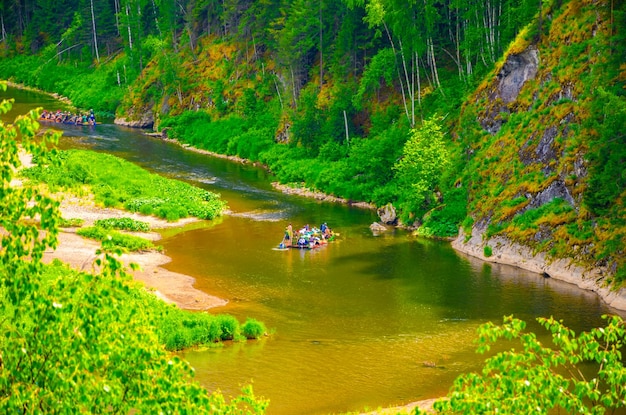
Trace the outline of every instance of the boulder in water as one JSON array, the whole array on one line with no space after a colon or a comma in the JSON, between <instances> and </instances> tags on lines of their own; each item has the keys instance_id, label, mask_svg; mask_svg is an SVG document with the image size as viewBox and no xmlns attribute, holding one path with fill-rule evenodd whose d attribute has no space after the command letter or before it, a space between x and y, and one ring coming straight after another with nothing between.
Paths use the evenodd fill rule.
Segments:
<instances>
[{"instance_id":1,"label":"boulder in water","mask_svg":"<svg viewBox=\"0 0 626 415\"><path fill-rule=\"evenodd\" d=\"M396 211L394 207L390 202L388 204L378 209L377 213L383 224L394 224L397 222L397 218Z\"/></svg>"},{"instance_id":2,"label":"boulder in water","mask_svg":"<svg viewBox=\"0 0 626 415\"><path fill-rule=\"evenodd\" d=\"M370 229L375 233L383 232L387 230L387 228L383 225L377 222L375 222L370 225Z\"/></svg>"}]
</instances>

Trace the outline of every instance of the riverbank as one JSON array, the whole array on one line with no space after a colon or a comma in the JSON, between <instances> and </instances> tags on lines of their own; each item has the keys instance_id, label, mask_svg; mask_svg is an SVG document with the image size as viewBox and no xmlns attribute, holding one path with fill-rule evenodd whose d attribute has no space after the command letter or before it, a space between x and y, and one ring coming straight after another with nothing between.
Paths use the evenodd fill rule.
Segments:
<instances>
[{"instance_id":1,"label":"riverbank","mask_svg":"<svg viewBox=\"0 0 626 415\"><path fill-rule=\"evenodd\" d=\"M126 265L129 273L135 281L139 281L150 291L167 302L176 304L180 309L195 310L203 310L226 305L227 300L216 297L194 288L195 279L190 276L170 271L162 267L172 259L160 252L154 251L125 253L118 259ZM61 203L60 210L64 219L80 219L84 221L83 226L90 226L97 220L102 219L128 217L148 223L152 229L157 229L180 226L198 219L192 218L183 219L175 223L170 223L154 217L131 213L120 210L100 207L95 205L92 201L68 197L64 197ZM59 243L56 249L44 252L44 262L50 262L55 259L59 260L78 270L89 271L94 271L94 262L97 257L95 252L100 247L100 243L77 235L74 228L61 228L59 234ZM155 232L133 234L156 242L161 236ZM131 263L137 264L140 268L134 272L127 266Z\"/></svg>"},{"instance_id":2,"label":"riverbank","mask_svg":"<svg viewBox=\"0 0 626 415\"><path fill-rule=\"evenodd\" d=\"M40 89L17 83L7 80L7 84L9 87L23 90L33 92L51 97L74 109L76 109L69 98L61 95L57 93L51 93Z\"/></svg>"},{"instance_id":3,"label":"riverbank","mask_svg":"<svg viewBox=\"0 0 626 415\"><path fill-rule=\"evenodd\" d=\"M307 188L303 185L283 184L276 182L272 182L273 188L280 191L285 194L300 196L326 202L338 203L365 209L375 210L377 207L370 203L359 201L354 201L339 197L327 194L323 192ZM158 138L164 141L176 144L183 148L196 153L227 160L242 164L249 164L256 167L260 167L267 170L267 167L261 163L242 158L238 156L226 155L210 151L197 148L181 142L176 139L168 138L166 134L146 132L145 134L152 137ZM133 127L127 122L122 122L118 119L115 119L116 124Z\"/></svg>"},{"instance_id":4,"label":"riverbank","mask_svg":"<svg viewBox=\"0 0 626 415\"><path fill-rule=\"evenodd\" d=\"M154 251L125 253L119 258L135 281L140 281L150 291L167 302L176 304L180 309L195 310L203 310L226 305L227 301L194 288L195 279L190 276L170 271L162 267L172 259L160 252ZM96 220L127 217L148 223L151 229L162 229L170 227L179 227L199 219L187 218L172 223L155 217L97 206L90 197L79 198L68 194L56 195L60 202L60 212L64 219L78 219L83 221L83 226L91 226ZM43 261L49 263L56 259L68 264L72 268L83 271L95 271L96 250L100 248L100 243L77 235L76 228L61 228L58 237L58 246L54 249L49 249L44 252ZM23 167L32 167L32 155L20 152L20 160ZM134 233L133 234L155 241L161 238L158 232ZM131 262L139 265L139 269L134 271L128 266ZM12 180L11 186L21 186L21 180Z\"/></svg>"},{"instance_id":5,"label":"riverbank","mask_svg":"<svg viewBox=\"0 0 626 415\"><path fill-rule=\"evenodd\" d=\"M430 414L435 412L433 408L434 403L440 398L435 398L433 399L427 399L410 403L402 406L379 409L374 411L358 414L361 415L399 415L412 414L416 407L423 411Z\"/></svg>"},{"instance_id":6,"label":"riverbank","mask_svg":"<svg viewBox=\"0 0 626 415\"><path fill-rule=\"evenodd\" d=\"M510 265L548 277L567 282L575 285L582 289L595 292L611 307L621 311L626 311L626 289L622 288L615 290L610 287L608 279L610 274L607 269L586 267L576 264L573 259L568 258L558 259L551 259L543 252L534 253L531 248L511 241L503 236L491 237L486 244L483 235L483 230L474 227L468 239L462 229L458 237L450 244L457 251L488 262ZM484 248L487 243L492 249L492 255L488 257L484 255Z\"/></svg>"}]
</instances>

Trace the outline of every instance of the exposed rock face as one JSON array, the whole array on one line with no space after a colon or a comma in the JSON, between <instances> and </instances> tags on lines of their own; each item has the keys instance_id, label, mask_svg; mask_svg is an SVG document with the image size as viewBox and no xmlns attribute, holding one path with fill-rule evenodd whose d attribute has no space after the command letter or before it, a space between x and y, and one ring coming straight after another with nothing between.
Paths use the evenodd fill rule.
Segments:
<instances>
[{"instance_id":1,"label":"exposed rock face","mask_svg":"<svg viewBox=\"0 0 626 415\"><path fill-rule=\"evenodd\" d=\"M122 125L134 128L152 128L154 124L154 116L152 111L146 111L140 115L138 119L131 118L131 116L127 117L121 117L115 118L114 123L120 125Z\"/></svg>"},{"instance_id":2,"label":"exposed rock face","mask_svg":"<svg viewBox=\"0 0 626 415\"><path fill-rule=\"evenodd\" d=\"M491 104L479 119L481 126L487 131L492 134L496 134L500 129L505 120L501 116L511 113L508 104L513 103L518 96L522 88L527 81L535 78L538 72L539 60L539 55L538 51L535 47L531 47L521 53L516 55L509 55L506 61L500 70L497 75L497 81L494 86L488 94L488 97Z\"/></svg>"},{"instance_id":3,"label":"exposed rock face","mask_svg":"<svg viewBox=\"0 0 626 415\"><path fill-rule=\"evenodd\" d=\"M579 266L575 258L557 259L552 258L545 252L536 252L533 248L515 242L501 234L486 240L485 233L491 217L478 217L470 236L466 237L460 229L460 235L451 244L456 250L485 261L515 266L530 271L574 284L580 288L596 292L611 306L626 311L626 289L614 291L608 287L607 279L612 274L610 269ZM530 202L516 214L540 207L558 198L562 199L577 209L581 195L573 197L574 187L566 185L568 176L583 177L587 174L584 157L579 156L566 165L562 164L564 149L562 143L567 141L570 123L577 121L574 113L568 113L563 118L551 120L540 130L533 131L525 142L518 150L519 160L526 166L536 165L549 181L537 192L523 194ZM502 115L521 109L516 107L516 101L525 83L537 76L539 59L538 51L532 47L520 54L509 56L498 74L497 79L487 91L489 103L478 119L482 127L491 134L497 134L504 122ZM554 103L561 99L575 100L572 85L566 84L548 100ZM535 243L552 239L554 229L546 225L538 228L534 236ZM492 255L485 258L484 249L487 244L492 248ZM544 82L551 81L548 75Z\"/></svg>"},{"instance_id":4,"label":"exposed rock face","mask_svg":"<svg viewBox=\"0 0 626 415\"><path fill-rule=\"evenodd\" d=\"M392 204L390 203L380 208L379 208L377 212L383 224L393 224L397 223L397 218L396 211Z\"/></svg>"},{"instance_id":5,"label":"exposed rock face","mask_svg":"<svg viewBox=\"0 0 626 415\"><path fill-rule=\"evenodd\" d=\"M471 236L467 241L462 229L456 240L452 241L452 247L459 251L474 257L490 262L515 266L533 272L573 284L580 288L596 292L608 305L620 310L626 310L626 289L612 290L607 286L606 278L609 274L606 269L598 268L585 268L578 265L571 259L549 259L544 252L535 253L531 248L513 242L502 236L496 236L487 241L483 239L483 229L479 226L474 226ZM492 249L492 254L489 258L484 256L484 247L487 243Z\"/></svg>"},{"instance_id":6,"label":"exposed rock face","mask_svg":"<svg viewBox=\"0 0 626 415\"><path fill-rule=\"evenodd\" d=\"M530 79L534 79L537 73L539 62L539 54L536 48L532 47L519 54L508 56L506 61L497 75L498 80L497 97L507 104L515 101L524 84Z\"/></svg>"},{"instance_id":7,"label":"exposed rock face","mask_svg":"<svg viewBox=\"0 0 626 415\"><path fill-rule=\"evenodd\" d=\"M575 207L575 201L563 181L559 180L554 180L545 190L533 195L527 195L527 197L531 199L530 203L526 206L525 210L539 207L550 202L556 198L560 198L568 202L573 207Z\"/></svg>"}]
</instances>

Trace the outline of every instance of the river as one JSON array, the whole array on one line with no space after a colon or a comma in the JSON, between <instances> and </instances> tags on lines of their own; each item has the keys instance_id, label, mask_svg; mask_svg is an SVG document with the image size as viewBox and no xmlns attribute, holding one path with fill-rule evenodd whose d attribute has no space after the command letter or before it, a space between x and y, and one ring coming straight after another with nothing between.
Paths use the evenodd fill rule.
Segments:
<instances>
[{"instance_id":1,"label":"river","mask_svg":"<svg viewBox=\"0 0 626 415\"><path fill-rule=\"evenodd\" d=\"M236 395L242 386L252 383L256 394L270 399L269 415L319 415L395 405L445 395L457 375L480 368L484 357L474 353L477 326L488 321L501 322L504 315L516 315L536 330L535 317L554 316L578 332L602 324L601 315L616 312L605 305L598 296L569 284L507 266L488 264L456 253L447 243L417 238L404 231L393 230L376 237L368 227L378 217L371 211L281 194L270 187L272 178L265 170L191 152L173 144L143 135L140 131L103 123L95 128L64 126L60 148L85 148L115 154L165 176L177 178L218 193L227 201L232 212L217 220L162 232L165 253L173 258L167 269L195 276L197 288L229 300L229 305L210 312L235 314L242 322L249 316L262 321L275 332L269 338L182 353L196 370L196 378L210 390L219 389L227 396ZM318 226L326 221L341 237L316 251L275 250L289 221L297 228L307 223ZM60 104L42 95L13 89L0 96L16 97L16 110L3 121L38 105L55 110Z\"/></svg>"}]
</instances>

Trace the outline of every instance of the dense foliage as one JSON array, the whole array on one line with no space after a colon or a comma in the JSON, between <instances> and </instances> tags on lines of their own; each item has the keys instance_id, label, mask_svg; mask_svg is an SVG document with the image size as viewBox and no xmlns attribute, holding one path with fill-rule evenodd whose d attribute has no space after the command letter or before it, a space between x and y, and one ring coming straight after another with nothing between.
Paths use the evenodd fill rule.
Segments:
<instances>
[{"instance_id":1,"label":"dense foliage","mask_svg":"<svg viewBox=\"0 0 626 415\"><path fill-rule=\"evenodd\" d=\"M370 201L380 205L406 197L392 170L414 128L429 114L457 112L464 94L499 57L507 45L535 14L532 0L509 0L463 4L451 0L418 2L409 5L392 0L320 2L271 0L262 2L243 0L216 1L130 0L95 2L63 0L50 9L40 0L27 0L22 4L10 4L0 10L3 21L1 52L0 75L70 97L79 106L118 112L122 117L141 118L148 112L157 127L169 129L168 134L194 146L264 162L284 182L303 182L309 186L350 199ZM436 234L452 235L459 219L454 215L445 215L447 225L430 227ZM440 198L417 208L424 213L444 200Z\"/></svg>"},{"instance_id":2,"label":"dense foliage","mask_svg":"<svg viewBox=\"0 0 626 415\"><path fill-rule=\"evenodd\" d=\"M181 142L220 153L236 155L266 164L281 181L299 183L349 199L399 206L403 222L420 224L419 233L428 236L455 236L460 224L467 235L476 228L485 235L484 256L493 256L497 248L488 239L500 235L556 257L572 257L579 264L605 267L616 283L626 280L626 187L625 164L626 84L626 2L586 0L488 0L474 3L449 0L406 2L395 0L292 1L268 0L113 0L100 2L25 0L0 4L0 76L68 96L77 106L94 108L134 120L142 119ZM520 338L527 354L500 355L489 361L484 377L471 375L458 381L447 410L466 412L495 409L496 401L521 412L552 407L601 412L590 404L618 405L623 393L611 377L624 371L614 364L623 336L622 323L612 319L607 327L576 338L560 324L547 320L542 323L571 343L554 342L565 352L544 349L512 319L501 328L486 327L483 338L507 336ZM133 190L115 191L126 179L94 185L91 165L78 162L68 169L72 184L57 172L58 185L91 185L101 202L172 219L197 214L157 195L136 196ZM507 61L536 50L539 60L536 75L524 83L513 101L502 100L500 84L510 68ZM607 373L602 363L595 383L581 379L566 380L551 371L555 364L569 363L568 351L574 360L594 361L605 355L615 372ZM213 327L211 322L188 323L189 334L173 336L172 345L202 326ZM202 211L197 216L216 214L223 208L214 204L209 213ZM540 387L523 376L540 376ZM264 331L250 322L250 335ZM608 350L595 346L601 337ZM508 400L519 391L524 399Z\"/></svg>"},{"instance_id":3,"label":"dense foliage","mask_svg":"<svg viewBox=\"0 0 626 415\"><path fill-rule=\"evenodd\" d=\"M501 351L487 359L481 373L471 373L463 375L456 379L447 399L439 401L434 405L438 413L449 414L530 414L549 414L561 411L570 414L604 414L626 406L626 372L621 353L626 340L626 328L623 320L615 316L605 316L608 325L578 335L558 321L542 318L538 321L551 335L551 344L544 345L534 333L525 330L526 323L512 317L505 317L502 327L488 322L479 329L478 352L485 353L494 345L503 346L498 341L514 342L516 346L507 351Z\"/></svg>"},{"instance_id":4,"label":"dense foliage","mask_svg":"<svg viewBox=\"0 0 626 415\"><path fill-rule=\"evenodd\" d=\"M153 214L169 221L175 221L190 216L202 219L212 219L220 215L225 205L218 195L183 182L152 174L137 166L120 158L106 154L80 150L69 150L54 153L43 158L36 159L38 165L26 170L21 174L33 180L45 182L53 191L58 188L71 190L80 193L86 185L94 195L97 201L108 207L123 207L132 212L140 212L147 215Z\"/></svg>"},{"instance_id":5,"label":"dense foliage","mask_svg":"<svg viewBox=\"0 0 626 415\"><path fill-rule=\"evenodd\" d=\"M20 165L17 140L19 133L22 149L40 156L46 152L46 144L57 139L49 133L44 134L43 139L35 141L37 113L16 118L15 125L0 123L0 225L2 229L0 257L0 309L2 332L0 343L0 412L5 413L36 413L105 412L247 414L262 414L268 403L255 398L248 387L241 396L228 402L218 393L211 394L192 380L193 370L186 362L167 353L161 344L156 329L160 309L142 301L129 301L132 296L142 296L112 254L113 249L104 242L98 261L101 273L93 274L73 272L60 265L44 266L41 261L44 250L57 245L58 203L31 187L13 187L10 183ZM0 103L0 111L6 112L12 103L4 101Z\"/></svg>"}]
</instances>

